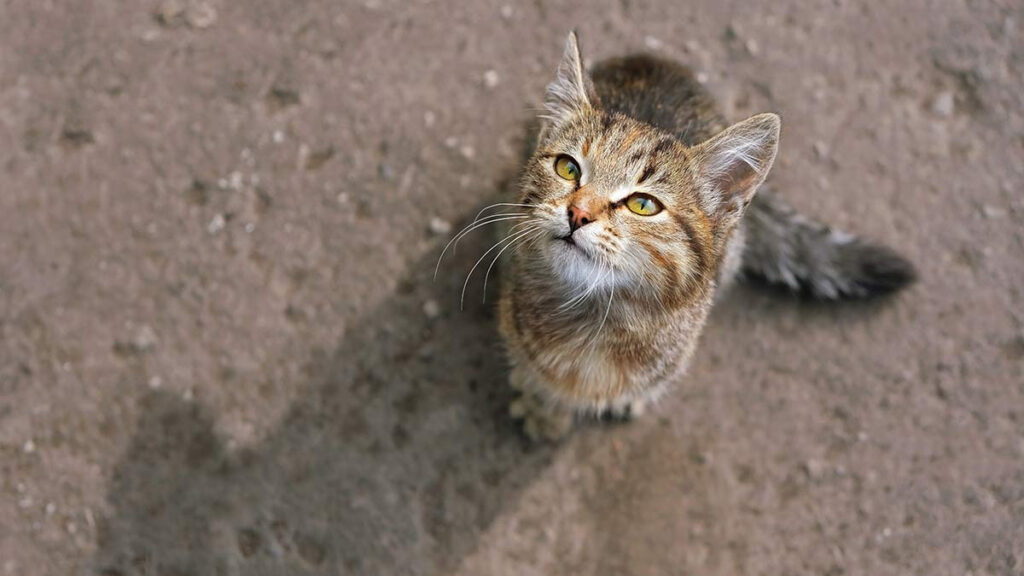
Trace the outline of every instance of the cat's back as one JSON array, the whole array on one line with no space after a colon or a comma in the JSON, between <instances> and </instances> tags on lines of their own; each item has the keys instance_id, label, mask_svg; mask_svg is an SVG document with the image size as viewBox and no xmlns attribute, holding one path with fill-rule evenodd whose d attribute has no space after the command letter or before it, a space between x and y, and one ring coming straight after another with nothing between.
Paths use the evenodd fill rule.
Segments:
<instances>
[{"instance_id":1,"label":"cat's back","mask_svg":"<svg viewBox=\"0 0 1024 576\"><path fill-rule=\"evenodd\" d=\"M687 67L671 60L643 54L603 60L594 65L591 75L601 107L607 111L622 114L652 125L673 134L689 147L702 142L727 126L724 119L718 111L712 98Z\"/></svg>"}]
</instances>

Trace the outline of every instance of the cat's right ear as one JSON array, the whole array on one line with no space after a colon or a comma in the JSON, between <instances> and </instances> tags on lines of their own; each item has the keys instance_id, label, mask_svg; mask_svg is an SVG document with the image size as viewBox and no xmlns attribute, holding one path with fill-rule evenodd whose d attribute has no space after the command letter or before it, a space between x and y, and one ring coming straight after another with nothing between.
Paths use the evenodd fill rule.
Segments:
<instances>
[{"instance_id":1,"label":"cat's right ear","mask_svg":"<svg viewBox=\"0 0 1024 576\"><path fill-rule=\"evenodd\" d=\"M545 100L546 113L541 117L549 123L558 123L563 122L592 107L591 99L589 95L589 79L584 71L576 31L571 31L567 38L564 53L558 69L555 81L548 85Z\"/></svg>"}]
</instances>

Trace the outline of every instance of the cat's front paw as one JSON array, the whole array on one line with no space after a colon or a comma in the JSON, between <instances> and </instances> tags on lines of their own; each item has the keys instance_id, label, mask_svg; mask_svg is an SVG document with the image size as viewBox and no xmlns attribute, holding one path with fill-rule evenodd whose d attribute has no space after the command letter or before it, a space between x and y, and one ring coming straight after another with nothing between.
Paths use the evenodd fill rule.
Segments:
<instances>
[{"instance_id":1,"label":"cat's front paw","mask_svg":"<svg viewBox=\"0 0 1024 576\"><path fill-rule=\"evenodd\" d=\"M522 421L523 431L532 441L557 441L565 437L572 428L573 422L573 416L571 412L559 408L547 402L532 392L523 391L518 398L510 403L509 412L512 417Z\"/></svg>"}]
</instances>

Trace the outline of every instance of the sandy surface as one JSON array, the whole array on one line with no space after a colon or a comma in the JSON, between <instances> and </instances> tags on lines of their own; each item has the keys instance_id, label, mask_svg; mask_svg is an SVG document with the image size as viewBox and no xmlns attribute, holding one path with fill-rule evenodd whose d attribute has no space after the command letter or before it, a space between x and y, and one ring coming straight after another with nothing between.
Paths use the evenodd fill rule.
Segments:
<instances>
[{"instance_id":1,"label":"sandy surface","mask_svg":"<svg viewBox=\"0 0 1024 576\"><path fill-rule=\"evenodd\" d=\"M172 2L0 2L0 575L411 574L709 574L1024 575L1024 6L1015 1L749 2L537 1L519 4L424 1ZM690 377L646 419L628 425L589 425L559 447L530 447L503 413L505 370L496 339L492 303L480 304L480 275L474 276L464 313L457 304L465 273L492 239L473 234L429 281L446 234L431 232L432 217L459 226L502 192L569 27L578 27L588 59L645 49L680 57L701 72L731 118L772 110L784 117L782 146L772 179L785 196L806 212L896 246L920 266L921 283L893 300L827 307L750 286L736 288L714 312Z\"/></svg>"}]
</instances>

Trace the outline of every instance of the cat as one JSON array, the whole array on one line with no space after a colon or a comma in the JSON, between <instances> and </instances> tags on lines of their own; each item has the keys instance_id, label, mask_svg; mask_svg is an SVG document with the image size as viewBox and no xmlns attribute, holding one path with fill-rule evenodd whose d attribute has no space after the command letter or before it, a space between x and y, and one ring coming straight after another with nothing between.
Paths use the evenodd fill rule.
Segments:
<instances>
[{"instance_id":1,"label":"cat","mask_svg":"<svg viewBox=\"0 0 1024 576\"><path fill-rule=\"evenodd\" d=\"M518 201L498 205L506 210L476 219L474 225L501 222L507 227L500 254L515 246L502 266L498 325L512 365L510 379L519 396L509 407L530 438L555 440L568 433L577 414L638 415L685 373L716 295L739 276L754 277L823 299L862 298L892 292L911 283L916 275L913 265L892 250L826 227L798 214L768 190L757 192L775 161L780 135L780 117L766 112L729 126L692 72L681 64L645 54L600 61L588 74L584 67L575 31L569 35L555 81L548 86L536 149L521 170Z\"/></svg>"}]
</instances>

